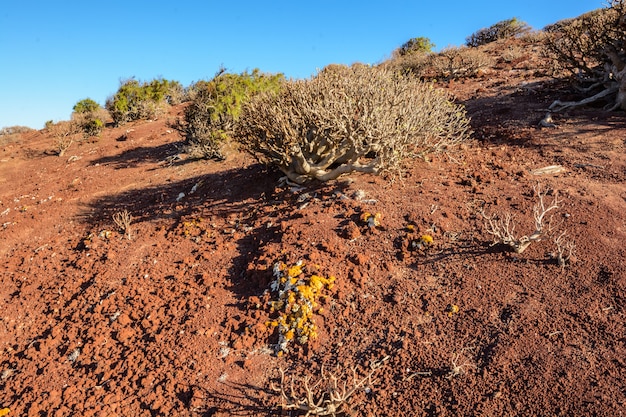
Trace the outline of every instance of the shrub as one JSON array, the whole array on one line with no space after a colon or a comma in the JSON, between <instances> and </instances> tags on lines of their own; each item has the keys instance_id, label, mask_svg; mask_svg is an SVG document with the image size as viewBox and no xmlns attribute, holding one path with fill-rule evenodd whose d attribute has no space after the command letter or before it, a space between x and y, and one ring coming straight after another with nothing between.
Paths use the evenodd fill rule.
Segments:
<instances>
[{"instance_id":1,"label":"shrub","mask_svg":"<svg viewBox=\"0 0 626 417\"><path fill-rule=\"evenodd\" d=\"M499 40L514 37L527 33L532 29L525 22L521 21L516 18L504 20L493 25L488 28L484 28L478 31L466 38L466 46L475 47L493 42Z\"/></svg>"},{"instance_id":2,"label":"shrub","mask_svg":"<svg viewBox=\"0 0 626 417\"><path fill-rule=\"evenodd\" d=\"M117 126L130 121L145 119L155 119L165 111L172 83L164 79L155 79L149 82L141 83L133 78L123 82L114 96L111 97L107 100L106 107Z\"/></svg>"},{"instance_id":3,"label":"shrub","mask_svg":"<svg viewBox=\"0 0 626 417\"><path fill-rule=\"evenodd\" d=\"M242 105L254 95L264 91L278 91L285 77L281 74L271 75L262 73L256 69L250 73L246 72L239 74L226 73L221 70L211 81L200 81L189 87L193 98L191 102L184 112L184 130L186 137L186 151L195 157L219 159L223 159L223 155L221 150L222 144L232 136L233 126L240 116Z\"/></svg>"},{"instance_id":4,"label":"shrub","mask_svg":"<svg viewBox=\"0 0 626 417\"><path fill-rule=\"evenodd\" d=\"M449 47L442 50L439 54L433 55L429 61L429 67L427 68L435 78L460 78L473 76L477 74L480 69L491 67L494 63L494 59L489 55L480 49L465 47Z\"/></svg>"},{"instance_id":5,"label":"shrub","mask_svg":"<svg viewBox=\"0 0 626 417\"><path fill-rule=\"evenodd\" d=\"M406 42L398 49L397 53L401 56L417 53L421 54L426 53L432 52L432 49L436 46L426 37L418 37L410 39Z\"/></svg>"},{"instance_id":6,"label":"shrub","mask_svg":"<svg viewBox=\"0 0 626 417\"><path fill-rule=\"evenodd\" d=\"M79 113L89 113L94 112L100 109L101 108L99 104L93 100L89 98L88 98L81 100L74 105L73 110L74 112Z\"/></svg>"},{"instance_id":7,"label":"shrub","mask_svg":"<svg viewBox=\"0 0 626 417\"><path fill-rule=\"evenodd\" d=\"M68 148L69 148L74 141L74 136L80 132L80 126L75 121L71 120L69 121L61 121L55 124L51 125L48 129L55 141L56 150L55 150L58 156L63 156Z\"/></svg>"},{"instance_id":8,"label":"shrub","mask_svg":"<svg viewBox=\"0 0 626 417\"><path fill-rule=\"evenodd\" d=\"M400 72L406 74L412 74L419 77L425 77L430 67L430 62L432 58L433 54L422 54L414 53L412 54L402 55L396 54L389 60L383 63L382 65L391 71Z\"/></svg>"},{"instance_id":9,"label":"shrub","mask_svg":"<svg viewBox=\"0 0 626 417\"><path fill-rule=\"evenodd\" d=\"M97 117L97 112L92 113L82 113L74 114L72 117L78 124L80 128L83 133L84 138L88 138L92 137L99 136L103 130L105 125L101 117Z\"/></svg>"},{"instance_id":10,"label":"shrub","mask_svg":"<svg viewBox=\"0 0 626 417\"><path fill-rule=\"evenodd\" d=\"M29 127L23 126L8 126L0 129L0 136L5 136L18 134L25 133L33 131L33 129Z\"/></svg>"},{"instance_id":11,"label":"shrub","mask_svg":"<svg viewBox=\"0 0 626 417\"><path fill-rule=\"evenodd\" d=\"M381 67L372 68L362 65L344 67L335 65L322 71L309 80L288 81L279 93L267 93L257 96L246 105L238 124L237 137L245 149L257 156L263 162L275 165L292 181L302 183L312 179L325 181L353 171L375 173L399 169L407 157L442 150L469 137L469 122L462 107L451 103L444 92L410 77L406 77Z\"/></svg>"},{"instance_id":12,"label":"shrub","mask_svg":"<svg viewBox=\"0 0 626 417\"><path fill-rule=\"evenodd\" d=\"M587 76L592 77L601 76L604 69L600 67L604 56L603 49L617 33L614 33L615 21L619 16L614 8L598 9L584 14L576 18L564 20L548 26L543 30L549 33L547 45L552 57L561 67L575 74L583 73Z\"/></svg>"},{"instance_id":13,"label":"shrub","mask_svg":"<svg viewBox=\"0 0 626 417\"><path fill-rule=\"evenodd\" d=\"M108 117L107 112L98 103L88 97L87 99L79 100L73 108L74 112L72 115L72 119L79 127L82 131L85 138L87 138L100 135L105 125L104 121Z\"/></svg>"},{"instance_id":14,"label":"shrub","mask_svg":"<svg viewBox=\"0 0 626 417\"><path fill-rule=\"evenodd\" d=\"M585 13L577 18L561 21L544 29L548 34L548 49L560 69L568 70L576 75L576 79L591 86L585 91L590 92L595 90L597 93L580 102L556 102L551 106L551 110L557 111L603 99L609 99L609 108L614 109L619 108L626 109L626 46L626 2L622 0L612 0L608 7Z\"/></svg>"},{"instance_id":15,"label":"shrub","mask_svg":"<svg viewBox=\"0 0 626 417\"><path fill-rule=\"evenodd\" d=\"M31 128L24 126L8 126L0 129L0 147L10 143L17 142L21 139L21 134L29 132L35 130Z\"/></svg>"}]
</instances>

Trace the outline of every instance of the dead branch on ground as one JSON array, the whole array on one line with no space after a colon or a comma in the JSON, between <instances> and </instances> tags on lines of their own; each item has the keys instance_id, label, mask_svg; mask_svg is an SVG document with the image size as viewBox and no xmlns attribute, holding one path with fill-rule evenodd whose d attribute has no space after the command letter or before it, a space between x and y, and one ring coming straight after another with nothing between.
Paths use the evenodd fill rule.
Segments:
<instances>
[{"instance_id":1,"label":"dead branch on ground","mask_svg":"<svg viewBox=\"0 0 626 417\"><path fill-rule=\"evenodd\" d=\"M539 183L533 189L538 199L538 201L534 208L535 231L531 234L517 237L515 233L515 226L511 213L505 213L503 217L493 215L489 216L482 211L481 214L485 221L485 231L494 237L494 244L501 243L509 247L515 252L521 254L532 242L539 241L544 235L545 217L549 212L558 208L559 201L556 193L551 203L546 203L545 198L549 191L542 192Z\"/></svg>"},{"instance_id":2,"label":"dead branch on ground","mask_svg":"<svg viewBox=\"0 0 626 417\"><path fill-rule=\"evenodd\" d=\"M352 368L352 381L350 389L347 381L339 382L340 377L330 372L325 372L322 366L320 379L312 385L310 376L298 379L293 375L288 383L285 371L280 367L280 383L278 387L272 385L271 389L280 394L283 410L298 410L302 412L306 412L305 416L330 416L334 417L345 412L349 398L357 391L366 388L366 385L373 385L372 377L375 372L382 367L390 356L386 357L370 365L370 371L362 378L358 378L356 368ZM343 378L348 379L344 374Z\"/></svg>"}]
</instances>

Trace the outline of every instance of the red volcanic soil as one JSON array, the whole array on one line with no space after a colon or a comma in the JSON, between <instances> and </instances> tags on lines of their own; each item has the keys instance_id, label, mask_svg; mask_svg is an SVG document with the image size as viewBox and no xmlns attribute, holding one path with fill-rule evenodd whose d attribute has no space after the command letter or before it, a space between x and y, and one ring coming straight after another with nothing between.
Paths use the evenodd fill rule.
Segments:
<instances>
[{"instance_id":1,"label":"red volcanic soil","mask_svg":"<svg viewBox=\"0 0 626 417\"><path fill-rule=\"evenodd\" d=\"M62 158L54 155L54 140L43 131L23 134L20 141L0 145L0 409L10 408L9 416L253 416L306 414L281 408L280 370L285 371L285 395L291 398L290 381L295 380L294 397L303 397L305 379L316 400L333 382L350 393L340 409L350 416L619 416L626 410L626 121L623 112L605 113L599 108L582 108L554 116L554 129L537 126L552 100L574 98L566 84L544 75L528 57L490 69L474 79L439 83L468 108L476 138L454 153L412 162L403 178L393 181L361 173L299 188L279 183L280 174L235 151L222 163L175 158L183 138L170 125L183 111L179 105L164 119L106 129L100 138L73 144ZM332 289L326 289L314 317L319 337L303 346L291 342L289 354L277 355L276 312L271 311L273 268L277 261L292 265L302 260L305 273L336 277ZM546 204L557 197L558 207L545 216L551 232L519 255L493 243L482 215L512 215L517 235L533 233L537 183L546 193ZM566 265L557 263L555 238L565 231L560 247L576 246ZM125 210L131 215L130 240L112 219ZM362 219L366 213L380 213L380 225L371 227ZM560 172L540 174L534 170L558 164ZM423 234L434 238L429 247L418 240Z\"/></svg>"}]
</instances>

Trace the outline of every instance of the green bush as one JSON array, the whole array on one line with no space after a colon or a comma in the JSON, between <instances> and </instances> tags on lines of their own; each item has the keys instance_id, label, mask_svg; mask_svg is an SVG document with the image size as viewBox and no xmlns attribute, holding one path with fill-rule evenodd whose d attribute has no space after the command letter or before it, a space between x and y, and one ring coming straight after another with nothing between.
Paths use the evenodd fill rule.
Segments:
<instances>
[{"instance_id":1,"label":"green bush","mask_svg":"<svg viewBox=\"0 0 626 417\"><path fill-rule=\"evenodd\" d=\"M263 91L277 91L285 79L282 74L264 74L256 69L249 73L234 74L221 71L210 81L199 81L190 87L190 94L193 98L184 113L184 131L186 135L186 151L194 157L214 159L223 159L222 146L232 135L234 125L239 118L243 104L253 96Z\"/></svg>"},{"instance_id":2,"label":"green bush","mask_svg":"<svg viewBox=\"0 0 626 417\"><path fill-rule=\"evenodd\" d=\"M130 79L123 82L114 96L111 97L107 100L106 107L116 125L120 125L129 121L144 119L154 119L164 112L166 108L172 82L164 79L155 79L149 82L145 82L141 83L135 79Z\"/></svg>"},{"instance_id":3,"label":"green bush","mask_svg":"<svg viewBox=\"0 0 626 417\"><path fill-rule=\"evenodd\" d=\"M78 101L73 109L72 119L83 133L84 138L99 136L105 125L104 121L108 116L105 110L96 102L89 98Z\"/></svg>"},{"instance_id":4,"label":"green bush","mask_svg":"<svg viewBox=\"0 0 626 417\"><path fill-rule=\"evenodd\" d=\"M422 54L432 52L432 49L436 46L426 37L417 37L411 39L406 42L398 49L397 53L401 56L417 53Z\"/></svg>"},{"instance_id":5,"label":"green bush","mask_svg":"<svg viewBox=\"0 0 626 417\"><path fill-rule=\"evenodd\" d=\"M89 98L88 98L81 100L74 105L73 110L74 112L79 113L87 113L94 112L100 109L101 108L99 104L93 100Z\"/></svg>"},{"instance_id":6,"label":"green bush","mask_svg":"<svg viewBox=\"0 0 626 417\"><path fill-rule=\"evenodd\" d=\"M499 40L514 37L527 33L532 29L525 22L521 21L516 18L504 20L493 25L488 28L484 28L478 31L466 38L466 45L470 47L475 47L493 42Z\"/></svg>"},{"instance_id":7,"label":"green bush","mask_svg":"<svg viewBox=\"0 0 626 417\"><path fill-rule=\"evenodd\" d=\"M335 65L323 70L311 79L286 82L279 93L261 93L247 103L237 125L237 138L244 148L263 162L277 166L292 182L301 183L314 179L325 181L353 171L375 173L401 170L404 162L407 158L444 150L470 137L470 127L464 108L451 102L445 92L413 77L407 77L384 68L361 65L346 67Z\"/></svg>"}]
</instances>

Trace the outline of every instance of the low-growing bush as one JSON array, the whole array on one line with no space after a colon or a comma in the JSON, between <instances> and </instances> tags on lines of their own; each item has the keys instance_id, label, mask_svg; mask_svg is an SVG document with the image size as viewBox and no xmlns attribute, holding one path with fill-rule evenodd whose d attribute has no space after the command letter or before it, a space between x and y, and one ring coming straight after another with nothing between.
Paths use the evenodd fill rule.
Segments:
<instances>
[{"instance_id":1,"label":"low-growing bush","mask_svg":"<svg viewBox=\"0 0 626 417\"><path fill-rule=\"evenodd\" d=\"M31 128L24 126L8 126L0 129L0 146L19 141L22 133L26 133L35 130Z\"/></svg>"},{"instance_id":2,"label":"low-growing bush","mask_svg":"<svg viewBox=\"0 0 626 417\"><path fill-rule=\"evenodd\" d=\"M107 101L105 105L116 125L120 125L126 122L143 119L156 119L166 111L172 86L175 91L179 90L179 83L173 82L163 79L155 79L149 82L140 83L137 79L130 79L123 82L114 96L110 97Z\"/></svg>"},{"instance_id":3,"label":"low-growing bush","mask_svg":"<svg viewBox=\"0 0 626 417\"><path fill-rule=\"evenodd\" d=\"M401 169L403 161L410 157L446 149L470 136L469 122L463 107L452 103L446 93L413 77L407 77L384 68L359 65L348 67L335 65L326 68L310 79L286 82L280 92L260 94L245 105L238 124L237 137L244 148L266 163L276 165L292 182L303 183L312 179L325 181L353 171L376 173Z\"/></svg>"},{"instance_id":4,"label":"low-growing bush","mask_svg":"<svg viewBox=\"0 0 626 417\"><path fill-rule=\"evenodd\" d=\"M495 62L494 58L480 49L465 47L449 47L443 49L440 53L433 55L429 61L429 65L427 69L436 78L457 78L470 77L475 75L482 69L493 66Z\"/></svg>"},{"instance_id":5,"label":"low-growing bush","mask_svg":"<svg viewBox=\"0 0 626 417\"><path fill-rule=\"evenodd\" d=\"M108 114L98 103L88 97L87 99L79 100L73 108L72 120L77 124L82 131L85 138L99 136L104 128L106 119L108 118Z\"/></svg>"},{"instance_id":6,"label":"low-growing bush","mask_svg":"<svg viewBox=\"0 0 626 417\"><path fill-rule=\"evenodd\" d=\"M256 94L265 91L278 91L284 80L284 76L280 74L271 75L262 73L256 69L250 73L246 72L239 74L227 73L221 70L211 81L199 81L190 87L191 103L185 108L183 129L186 136L186 150L192 157L214 159L223 159L222 146L232 135L233 128L240 115L243 104Z\"/></svg>"},{"instance_id":7,"label":"low-growing bush","mask_svg":"<svg viewBox=\"0 0 626 417\"><path fill-rule=\"evenodd\" d=\"M529 32L531 29L528 24L515 18L508 19L498 22L488 28L483 28L466 38L466 45L470 47L475 47L493 42L499 40L522 35Z\"/></svg>"}]
</instances>

